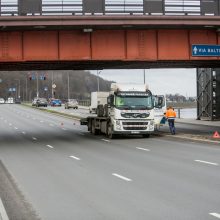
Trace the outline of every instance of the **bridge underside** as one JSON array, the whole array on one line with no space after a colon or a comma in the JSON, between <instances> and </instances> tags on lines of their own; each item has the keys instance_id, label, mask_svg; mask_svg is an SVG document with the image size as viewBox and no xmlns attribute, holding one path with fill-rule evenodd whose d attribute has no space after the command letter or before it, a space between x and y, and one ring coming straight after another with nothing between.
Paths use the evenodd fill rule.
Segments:
<instances>
[{"instance_id":1,"label":"bridge underside","mask_svg":"<svg viewBox=\"0 0 220 220\"><path fill-rule=\"evenodd\" d=\"M161 61L154 62L144 61L41 61L26 61L22 62L0 62L0 71L17 71L28 70L26 71L33 70L87 70L108 69L139 69L162 68L220 68L220 62L218 61Z\"/></svg>"},{"instance_id":2,"label":"bridge underside","mask_svg":"<svg viewBox=\"0 0 220 220\"><path fill-rule=\"evenodd\" d=\"M66 30L24 31L4 31L0 32L0 70L21 70L46 69L50 70L58 69L62 70L73 69L125 69L129 68L133 69L140 68L177 68L210 67L215 68L220 67L219 57L192 57L191 44L219 44L220 37L215 30L206 30L202 29L198 30L180 29L176 30L170 29L157 29L149 30L143 29L141 30L89 30L90 32L83 30Z\"/></svg>"}]
</instances>

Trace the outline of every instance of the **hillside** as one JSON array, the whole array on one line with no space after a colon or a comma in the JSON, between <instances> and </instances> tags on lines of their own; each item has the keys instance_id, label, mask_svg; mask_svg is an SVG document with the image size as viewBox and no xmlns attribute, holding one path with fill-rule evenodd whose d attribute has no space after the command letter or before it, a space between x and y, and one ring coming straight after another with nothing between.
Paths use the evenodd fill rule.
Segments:
<instances>
[{"instance_id":1,"label":"hillside","mask_svg":"<svg viewBox=\"0 0 220 220\"><path fill-rule=\"evenodd\" d=\"M68 75L69 73L70 98L74 98L82 100L85 99L89 99L90 93L97 90L97 76L93 75L88 71L42 71L38 72L34 71L26 72L12 72L2 71L0 74L0 97L6 98L10 96L15 97L19 97L19 80L20 82L20 94L21 100L27 101L26 100L30 101L36 96L37 92L37 82L36 78L38 73L38 79L39 97L43 97L50 98L52 95L52 77L53 79L53 84L56 84L56 89L54 90L55 98L63 99L67 99L68 93ZM100 91L109 91L111 82L103 79L99 77L99 81ZM44 78L41 76L45 76L47 78L44 80L39 78ZM10 90L17 90L15 91L8 91Z\"/></svg>"}]
</instances>

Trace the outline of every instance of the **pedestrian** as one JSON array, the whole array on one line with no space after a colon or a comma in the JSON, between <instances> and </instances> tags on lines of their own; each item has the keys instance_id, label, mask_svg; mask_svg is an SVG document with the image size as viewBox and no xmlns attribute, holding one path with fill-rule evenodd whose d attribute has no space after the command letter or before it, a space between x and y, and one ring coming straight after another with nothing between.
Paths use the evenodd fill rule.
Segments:
<instances>
[{"instance_id":1,"label":"pedestrian","mask_svg":"<svg viewBox=\"0 0 220 220\"><path fill-rule=\"evenodd\" d=\"M175 128L175 124L174 124L176 116L176 112L174 111L174 107L173 109L170 105L167 109L166 113L166 117L168 121L169 126L171 134L174 135L175 135L176 131Z\"/></svg>"}]
</instances>

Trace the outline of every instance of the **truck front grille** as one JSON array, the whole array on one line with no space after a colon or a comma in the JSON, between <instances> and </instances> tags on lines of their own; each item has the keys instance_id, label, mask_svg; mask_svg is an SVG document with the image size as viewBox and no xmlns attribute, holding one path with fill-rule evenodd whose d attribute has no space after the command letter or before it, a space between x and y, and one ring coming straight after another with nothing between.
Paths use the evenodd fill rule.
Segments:
<instances>
[{"instance_id":1,"label":"truck front grille","mask_svg":"<svg viewBox=\"0 0 220 220\"><path fill-rule=\"evenodd\" d=\"M122 122L123 128L125 130L146 130L148 125L148 122Z\"/></svg>"}]
</instances>

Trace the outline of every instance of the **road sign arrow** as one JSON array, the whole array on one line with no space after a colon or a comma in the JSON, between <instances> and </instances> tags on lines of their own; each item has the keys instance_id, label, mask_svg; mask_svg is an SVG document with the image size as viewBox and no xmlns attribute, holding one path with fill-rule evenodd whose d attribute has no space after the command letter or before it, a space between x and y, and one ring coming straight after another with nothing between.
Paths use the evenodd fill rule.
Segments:
<instances>
[{"instance_id":1,"label":"road sign arrow","mask_svg":"<svg viewBox=\"0 0 220 220\"><path fill-rule=\"evenodd\" d=\"M196 45L193 49L194 54L197 54L198 49L197 49Z\"/></svg>"}]
</instances>

